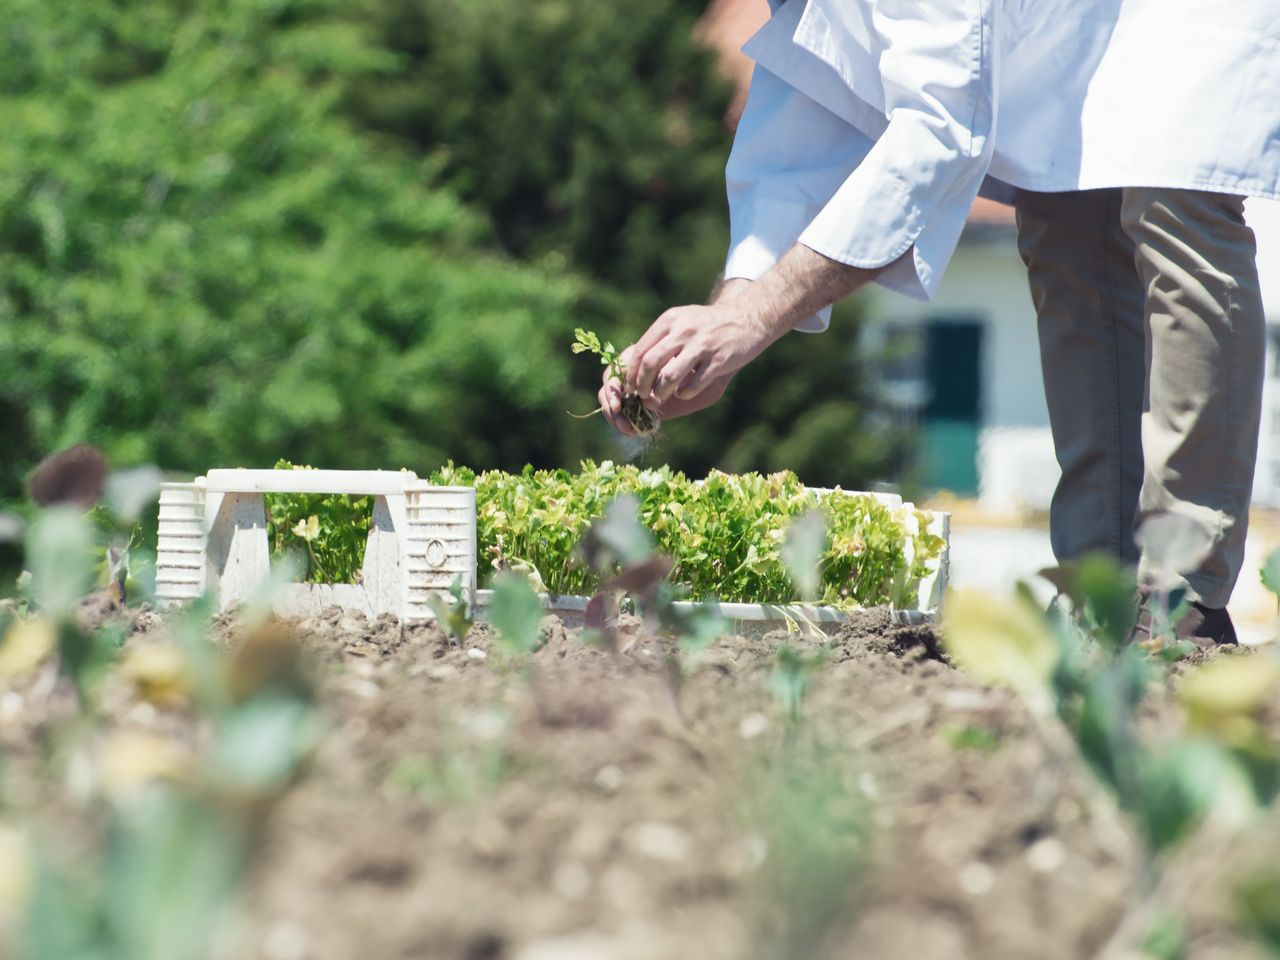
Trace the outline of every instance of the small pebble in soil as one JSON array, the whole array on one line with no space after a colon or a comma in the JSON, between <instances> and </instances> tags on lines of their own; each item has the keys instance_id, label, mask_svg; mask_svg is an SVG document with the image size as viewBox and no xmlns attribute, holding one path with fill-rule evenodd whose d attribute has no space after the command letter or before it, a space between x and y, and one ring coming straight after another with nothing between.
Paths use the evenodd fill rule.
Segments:
<instances>
[{"instance_id":1,"label":"small pebble in soil","mask_svg":"<svg viewBox=\"0 0 1280 960\"><path fill-rule=\"evenodd\" d=\"M380 689L378 685L372 681L358 677L346 677L342 687L348 692L361 699L372 699L378 696Z\"/></svg>"},{"instance_id":2,"label":"small pebble in soil","mask_svg":"<svg viewBox=\"0 0 1280 960\"><path fill-rule=\"evenodd\" d=\"M940 698L943 706L951 710L964 711L985 711L995 705L995 698L982 690L956 689L944 691Z\"/></svg>"},{"instance_id":3,"label":"small pebble in soil","mask_svg":"<svg viewBox=\"0 0 1280 960\"><path fill-rule=\"evenodd\" d=\"M1035 872L1045 874L1055 871L1065 862L1067 851L1062 842L1055 837L1049 836L1040 839L1027 848L1025 855L1028 866Z\"/></svg>"},{"instance_id":4,"label":"small pebble in soil","mask_svg":"<svg viewBox=\"0 0 1280 960\"><path fill-rule=\"evenodd\" d=\"M145 702L138 702L128 712L127 717L130 722L140 726L148 727L154 724L158 716L158 712L152 704Z\"/></svg>"},{"instance_id":5,"label":"small pebble in soil","mask_svg":"<svg viewBox=\"0 0 1280 960\"><path fill-rule=\"evenodd\" d=\"M615 839L615 831L605 824L597 821L588 821L579 825L571 837L566 847L567 852L579 859L589 861L596 860L606 855Z\"/></svg>"},{"instance_id":6,"label":"small pebble in soil","mask_svg":"<svg viewBox=\"0 0 1280 960\"><path fill-rule=\"evenodd\" d=\"M959 872L958 879L961 889L966 893L972 896L980 896L990 891L994 883L994 873L988 865L980 861L973 861L963 866Z\"/></svg>"},{"instance_id":7,"label":"small pebble in soil","mask_svg":"<svg viewBox=\"0 0 1280 960\"><path fill-rule=\"evenodd\" d=\"M9 691L0 696L0 719L11 720L17 719L23 712L24 701L22 695L14 691Z\"/></svg>"},{"instance_id":8,"label":"small pebble in soil","mask_svg":"<svg viewBox=\"0 0 1280 960\"><path fill-rule=\"evenodd\" d=\"M726 848L721 859L721 865L727 875L739 876L755 872L765 863L768 848L767 841L760 834L751 834L732 844Z\"/></svg>"},{"instance_id":9,"label":"small pebble in soil","mask_svg":"<svg viewBox=\"0 0 1280 960\"><path fill-rule=\"evenodd\" d=\"M521 947L513 960L605 960L618 956L616 945L610 940L594 935L577 935L567 937L533 942Z\"/></svg>"},{"instance_id":10,"label":"small pebble in soil","mask_svg":"<svg viewBox=\"0 0 1280 960\"><path fill-rule=\"evenodd\" d=\"M589 892L591 885L591 878L589 872L582 864L575 861L566 861L557 865L552 876L552 887L558 896L567 901L576 901L581 899Z\"/></svg>"},{"instance_id":11,"label":"small pebble in soil","mask_svg":"<svg viewBox=\"0 0 1280 960\"><path fill-rule=\"evenodd\" d=\"M494 741L499 739L506 733L508 726L506 712L496 709L483 709L470 712L463 716L459 721L459 725L472 739L484 741Z\"/></svg>"},{"instance_id":12,"label":"small pebble in soil","mask_svg":"<svg viewBox=\"0 0 1280 960\"><path fill-rule=\"evenodd\" d=\"M487 659L487 652L477 647L472 647L467 650L467 658L477 661L482 661Z\"/></svg>"},{"instance_id":13,"label":"small pebble in soil","mask_svg":"<svg viewBox=\"0 0 1280 960\"><path fill-rule=\"evenodd\" d=\"M623 771L615 765L609 764L600 768L595 777L595 785L604 792L611 794L616 793L622 786L624 779Z\"/></svg>"},{"instance_id":14,"label":"small pebble in soil","mask_svg":"<svg viewBox=\"0 0 1280 960\"><path fill-rule=\"evenodd\" d=\"M304 960L311 955L308 938L304 930L298 924L288 921L281 921L272 925L267 931L262 944L262 954L265 960Z\"/></svg>"},{"instance_id":15,"label":"small pebble in soil","mask_svg":"<svg viewBox=\"0 0 1280 960\"><path fill-rule=\"evenodd\" d=\"M682 830L669 824L653 821L636 823L627 833L627 842L632 851L656 860L672 863L680 862L688 859L692 853L692 841L688 834Z\"/></svg>"},{"instance_id":16,"label":"small pebble in soil","mask_svg":"<svg viewBox=\"0 0 1280 960\"><path fill-rule=\"evenodd\" d=\"M874 776L870 772L864 771L858 775L858 786L862 793L869 799L873 800L878 799L880 792L879 786Z\"/></svg>"},{"instance_id":17,"label":"small pebble in soil","mask_svg":"<svg viewBox=\"0 0 1280 960\"><path fill-rule=\"evenodd\" d=\"M753 739L763 734L768 730L769 724L768 718L762 713L754 712L741 717L738 729L739 735L744 740Z\"/></svg>"},{"instance_id":18,"label":"small pebble in soil","mask_svg":"<svg viewBox=\"0 0 1280 960\"><path fill-rule=\"evenodd\" d=\"M471 847L478 856L489 860L498 860L504 855L511 841L511 830L499 819L492 816L484 816L479 818L473 826L470 835Z\"/></svg>"}]
</instances>

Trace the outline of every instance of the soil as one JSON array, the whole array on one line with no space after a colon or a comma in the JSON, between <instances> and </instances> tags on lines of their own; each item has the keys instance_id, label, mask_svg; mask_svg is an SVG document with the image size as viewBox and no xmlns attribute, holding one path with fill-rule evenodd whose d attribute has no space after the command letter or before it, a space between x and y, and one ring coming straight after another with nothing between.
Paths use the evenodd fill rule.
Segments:
<instances>
[{"instance_id":1,"label":"soil","mask_svg":"<svg viewBox=\"0 0 1280 960\"><path fill-rule=\"evenodd\" d=\"M448 958L452 960L633 960L776 957L777 889L771 870L769 807L757 803L778 757L799 750L768 684L779 643L818 649L822 641L778 634L723 638L672 699L663 641L639 639L620 658L578 643L553 617L545 622L548 640L527 674L503 664L482 627L456 647L431 626L402 629L390 618L369 623L334 614L297 625L331 669L325 689L334 727L311 777L282 804L249 898L265 944L289 930L309 958ZM805 723L833 745L846 783L868 809L870 860L836 904L842 927L808 957L1000 959L1091 957L1118 924L1133 887L1133 847L1128 837L1090 815L1082 777L1052 762L1021 703L1011 693L975 684L944 662L932 627L894 628L885 614L868 610L835 636L804 709ZM414 756L459 765L485 751L500 750L507 764L496 782L435 793L396 788L396 769ZM1222 906L1200 895L1188 923L1195 958L1252 957L1221 920Z\"/></svg>"},{"instance_id":2,"label":"soil","mask_svg":"<svg viewBox=\"0 0 1280 960\"><path fill-rule=\"evenodd\" d=\"M315 657L329 731L305 778L281 802L263 839L247 894L249 960L745 960L781 957L1006 960L1094 957L1134 897L1134 843L1091 799L1097 788L1073 767L1056 763L1020 701L1009 693L975 683L943 661L933 627L894 627L882 612L865 611L828 639L772 634L722 638L677 687L668 666L669 643L627 622L620 654L584 645L552 616L543 621L547 642L526 667L505 659L482 624L459 645L431 625L402 626L392 617L369 620L335 610L293 625ZM1248 864L1192 847L1179 868L1204 880L1175 909L1184 912L1194 960L1249 960L1260 955L1232 933L1218 879ZM770 688L777 648L783 643L823 656L796 727ZM788 770L835 776L833 791L813 810L849 827L824 838L821 816L797 818L776 804ZM808 887L792 873L808 827L818 858ZM821 936L787 939L787 917L812 919ZM1168 723L1167 697L1158 692L1145 722ZM137 625L141 634L164 628L153 615Z\"/></svg>"}]
</instances>

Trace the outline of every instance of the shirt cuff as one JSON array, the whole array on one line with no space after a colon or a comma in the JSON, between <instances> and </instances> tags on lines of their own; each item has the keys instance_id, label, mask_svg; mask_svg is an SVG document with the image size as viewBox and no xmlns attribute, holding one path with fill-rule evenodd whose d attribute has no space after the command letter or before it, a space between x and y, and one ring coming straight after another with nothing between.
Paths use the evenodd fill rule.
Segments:
<instances>
[{"instance_id":1,"label":"shirt cuff","mask_svg":"<svg viewBox=\"0 0 1280 960\"><path fill-rule=\"evenodd\" d=\"M776 244L771 244L766 236L754 231L744 237L730 248L724 270L724 280L737 279L757 280L770 270L793 243L794 232L786 240L775 234ZM823 333L829 326L832 308L828 306L795 325L794 330L809 333ZM770 223L767 215L763 222Z\"/></svg>"}]
</instances>

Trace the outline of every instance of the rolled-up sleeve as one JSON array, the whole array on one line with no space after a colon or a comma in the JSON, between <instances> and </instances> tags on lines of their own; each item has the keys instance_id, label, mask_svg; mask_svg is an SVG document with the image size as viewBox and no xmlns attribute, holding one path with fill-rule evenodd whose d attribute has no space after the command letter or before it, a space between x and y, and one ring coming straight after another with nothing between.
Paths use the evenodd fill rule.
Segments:
<instances>
[{"instance_id":1,"label":"rolled-up sleeve","mask_svg":"<svg viewBox=\"0 0 1280 960\"><path fill-rule=\"evenodd\" d=\"M894 267L883 272L879 282L912 296L931 297L960 236L968 209L979 192L994 148L996 69L992 0L937 0L926 5L910 0L879 0L873 5L872 26L883 47L878 62L887 125L870 149L799 236L799 242L832 259L861 268ZM824 4L818 4L813 16L807 11L794 40L820 53L839 73L848 58L867 55L854 43L842 43L838 25L822 15ZM910 249L914 254L896 263Z\"/></svg>"},{"instance_id":2,"label":"rolled-up sleeve","mask_svg":"<svg viewBox=\"0 0 1280 960\"><path fill-rule=\"evenodd\" d=\"M871 139L765 69L757 65L726 170L727 191L730 215L730 245L725 268L725 278L759 279L796 242L872 148ZM830 309L799 324L796 329L813 332L827 328Z\"/></svg>"}]
</instances>

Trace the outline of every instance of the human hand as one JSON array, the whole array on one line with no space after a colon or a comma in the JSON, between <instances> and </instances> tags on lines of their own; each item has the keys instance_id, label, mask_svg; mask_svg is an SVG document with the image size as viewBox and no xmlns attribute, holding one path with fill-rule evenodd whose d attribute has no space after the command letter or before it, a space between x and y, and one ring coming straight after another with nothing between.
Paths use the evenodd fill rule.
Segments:
<instances>
[{"instance_id":1,"label":"human hand","mask_svg":"<svg viewBox=\"0 0 1280 960\"><path fill-rule=\"evenodd\" d=\"M625 351L627 378L625 389L660 407L671 401L691 401L699 397L717 381L728 382L736 372L760 354L779 335L745 306L744 298L733 298L705 306L684 306L671 309L662 314L639 340Z\"/></svg>"},{"instance_id":2,"label":"human hand","mask_svg":"<svg viewBox=\"0 0 1280 960\"><path fill-rule=\"evenodd\" d=\"M663 420L673 419L694 413L712 405L721 398L733 376L728 375L712 381L701 392L689 397L672 397L664 401L650 400L645 404ZM634 437L639 433L621 409L626 390L624 384L606 369L598 396L599 405L606 420L623 435ZM629 363L632 347L622 352L623 363Z\"/></svg>"}]
</instances>

